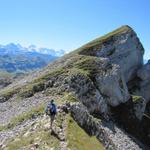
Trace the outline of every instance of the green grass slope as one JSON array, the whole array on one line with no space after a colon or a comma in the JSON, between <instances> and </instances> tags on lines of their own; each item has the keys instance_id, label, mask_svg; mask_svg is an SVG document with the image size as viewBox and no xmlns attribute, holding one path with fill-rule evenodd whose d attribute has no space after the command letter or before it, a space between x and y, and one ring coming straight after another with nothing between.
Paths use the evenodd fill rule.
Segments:
<instances>
[{"instance_id":1,"label":"green grass slope","mask_svg":"<svg viewBox=\"0 0 150 150\"><path fill-rule=\"evenodd\" d=\"M68 128L67 132L68 142L68 147L72 150L104 150L104 148L102 144L95 138L97 137L92 136L92 137L90 136L80 127L78 125L71 117L68 122Z\"/></svg>"}]
</instances>

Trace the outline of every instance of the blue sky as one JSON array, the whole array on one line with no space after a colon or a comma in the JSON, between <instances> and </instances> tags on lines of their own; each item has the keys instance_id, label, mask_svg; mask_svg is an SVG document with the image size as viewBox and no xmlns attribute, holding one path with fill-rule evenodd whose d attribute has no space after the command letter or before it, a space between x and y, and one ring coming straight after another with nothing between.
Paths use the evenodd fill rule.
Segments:
<instances>
[{"instance_id":1,"label":"blue sky","mask_svg":"<svg viewBox=\"0 0 150 150\"><path fill-rule=\"evenodd\" d=\"M150 58L150 1L148 0L83 0L0 0L0 44L6 44L11 42L18 43L22 44L23 46L27 46L31 44L35 44L39 47L45 47L57 49L64 49L68 51L73 50L79 47L87 42L104 34L114 29L126 24L132 27L137 33L145 49L145 57L146 59Z\"/></svg>"}]
</instances>

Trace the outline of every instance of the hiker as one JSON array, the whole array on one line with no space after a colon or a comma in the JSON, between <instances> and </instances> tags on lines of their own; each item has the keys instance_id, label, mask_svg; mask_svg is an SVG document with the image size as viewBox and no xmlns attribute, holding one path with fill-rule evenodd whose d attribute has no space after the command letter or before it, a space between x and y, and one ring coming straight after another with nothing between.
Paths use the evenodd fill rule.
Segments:
<instances>
[{"instance_id":1,"label":"hiker","mask_svg":"<svg viewBox=\"0 0 150 150\"><path fill-rule=\"evenodd\" d=\"M50 129L52 130L53 121L54 121L56 113L57 113L57 109L55 104L54 101L55 100L51 100L48 104L45 111L46 113L46 115L50 116Z\"/></svg>"}]
</instances>

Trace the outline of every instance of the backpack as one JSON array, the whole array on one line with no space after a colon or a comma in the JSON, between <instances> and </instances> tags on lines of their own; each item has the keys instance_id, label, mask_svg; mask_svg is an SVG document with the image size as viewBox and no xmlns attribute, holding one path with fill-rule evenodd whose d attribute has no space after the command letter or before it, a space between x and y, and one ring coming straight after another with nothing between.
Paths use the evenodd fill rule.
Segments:
<instances>
[{"instance_id":1,"label":"backpack","mask_svg":"<svg viewBox=\"0 0 150 150\"><path fill-rule=\"evenodd\" d=\"M55 115L56 113L56 108L55 104L51 104L50 109L50 113L51 115Z\"/></svg>"},{"instance_id":2,"label":"backpack","mask_svg":"<svg viewBox=\"0 0 150 150\"><path fill-rule=\"evenodd\" d=\"M47 115L55 115L57 112L55 104L48 104L45 112L46 112Z\"/></svg>"}]
</instances>

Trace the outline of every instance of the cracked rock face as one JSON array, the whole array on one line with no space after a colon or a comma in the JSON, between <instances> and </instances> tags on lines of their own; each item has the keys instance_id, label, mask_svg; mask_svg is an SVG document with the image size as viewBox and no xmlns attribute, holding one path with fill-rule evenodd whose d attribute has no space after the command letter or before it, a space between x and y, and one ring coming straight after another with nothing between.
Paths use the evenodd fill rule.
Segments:
<instances>
[{"instance_id":1,"label":"cracked rock face","mask_svg":"<svg viewBox=\"0 0 150 150\"><path fill-rule=\"evenodd\" d=\"M127 101L130 97L125 81L124 77L119 66L114 64L110 64L108 59L94 58L99 62L97 68L95 68L93 77L89 78L82 74L75 74L68 78L68 90L74 93L79 99L88 109L91 113L95 112L106 113L108 112L108 107L111 106L116 106ZM102 61L103 63L100 62Z\"/></svg>"},{"instance_id":2,"label":"cracked rock face","mask_svg":"<svg viewBox=\"0 0 150 150\"><path fill-rule=\"evenodd\" d=\"M110 70L106 72L102 75L97 75L96 78L96 82L95 82L100 92L103 96L105 100L107 103L108 104L112 106L116 106L127 101L129 98L130 97L128 91L124 78L124 77L121 72L120 67L117 65L113 65L112 70Z\"/></svg>"}]
</instances>

